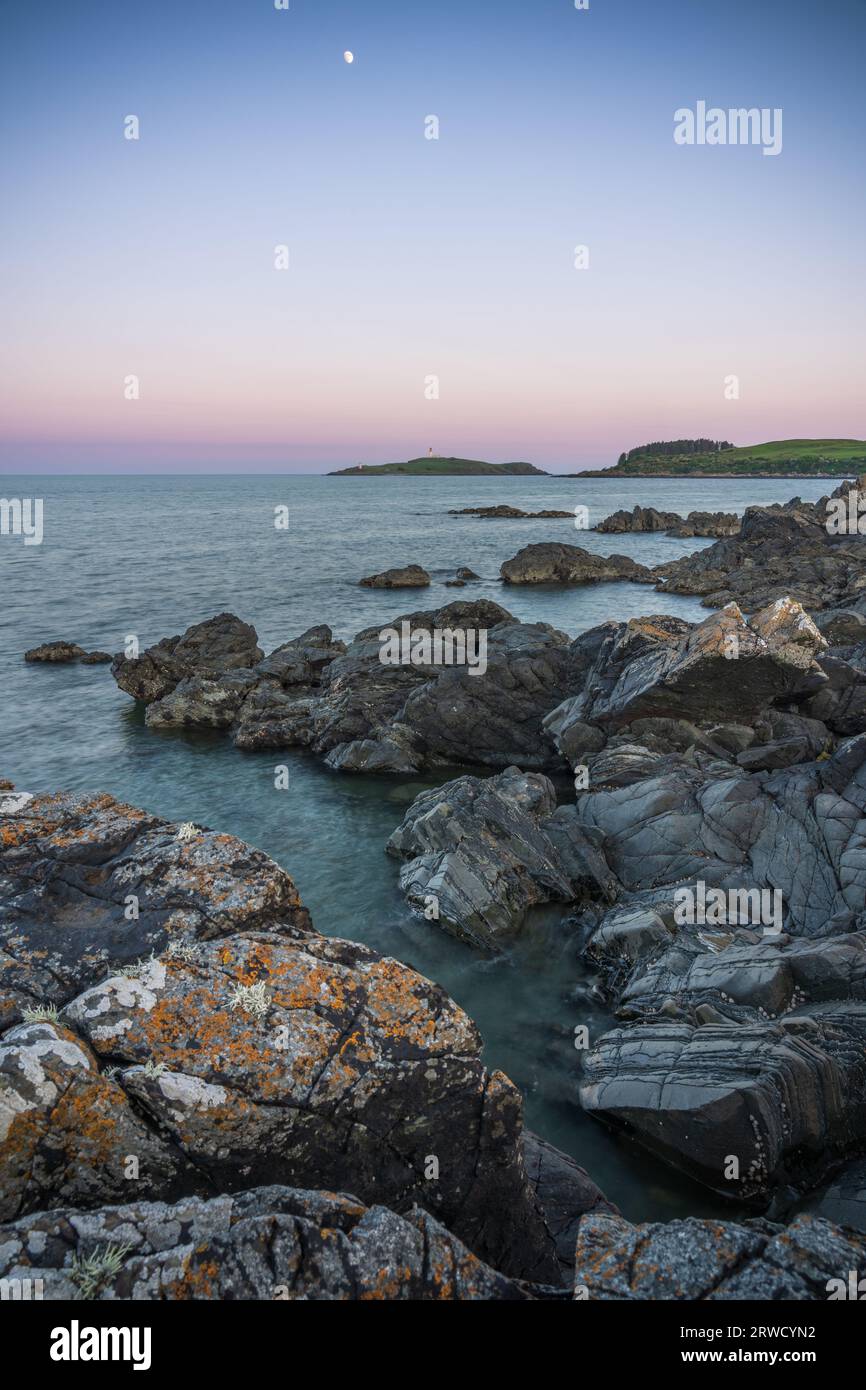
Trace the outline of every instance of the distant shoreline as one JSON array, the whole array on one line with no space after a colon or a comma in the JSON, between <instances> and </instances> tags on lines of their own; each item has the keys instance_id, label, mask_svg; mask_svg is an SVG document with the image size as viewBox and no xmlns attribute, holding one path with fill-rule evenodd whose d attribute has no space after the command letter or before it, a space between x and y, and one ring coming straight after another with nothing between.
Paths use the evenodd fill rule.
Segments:
<instances>
[{"instance_id":1,"label":"distant shoreline","mask_svg":"<svg viewBox=\"0 0 866 1390\"><path fill-rule=\"evenodd\" d=\"M816 480L840 481L859 476L857 470L853 469L848 473L787 474L779 473L752 473L734 474L730 473L650 474L620 474L616 475L603 472L595 473L591 471L573 474L547 475L568 478L594 478L609 481L624 481L637 482L673 480L685 481L698 480L712 480L745 481L756 479L801 481Z\"/></svg>"}]
</instances>

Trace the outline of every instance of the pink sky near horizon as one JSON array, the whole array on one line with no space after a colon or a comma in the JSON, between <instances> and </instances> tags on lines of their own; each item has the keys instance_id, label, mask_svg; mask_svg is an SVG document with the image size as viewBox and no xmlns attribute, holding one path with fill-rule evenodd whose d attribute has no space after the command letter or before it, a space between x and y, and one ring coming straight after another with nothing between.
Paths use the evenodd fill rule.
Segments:
<instances>
[{"instance_id":1,"label":"pink sky near horizon","mask_svg":"<svg viewBox=\"0 0 866 1390\"><path fill-rule=\"evenodd\" d=\"M866 436L862 366L866 341L866 278L862 275L863 106L852 102L864 11L843 1L835 25L804 0L733 1L719 8L667 0L661 10L632 0L579 13L562 0L441 1L436 25L421 8L384 0L360 9L348 0L290 9L153 2L144 10L96 0L89 7L16 8L0 91L6 137L0 155L5 197L0 358L0 471L315 471L436 453L500 461L525 460L552 471L614 463L619 453L656 438L712 436L747 445L777 438ZM785 109L784 150L770 159L756 147L684 148L673 141L673 112L703 98ZM123 113L141 113L141 141L123 139ZM423 138L426 112L441 117L440 140ZM274 246L289 245L290 270L274 269ZM575 245L590 247L589 269L574 269ZM139 377L140 400L124 400L124 379ZM424 399L427 377L439 377L439 400ZM739 377L739 400L725 399L725 379Z\"/></svg>"}]
</instances>

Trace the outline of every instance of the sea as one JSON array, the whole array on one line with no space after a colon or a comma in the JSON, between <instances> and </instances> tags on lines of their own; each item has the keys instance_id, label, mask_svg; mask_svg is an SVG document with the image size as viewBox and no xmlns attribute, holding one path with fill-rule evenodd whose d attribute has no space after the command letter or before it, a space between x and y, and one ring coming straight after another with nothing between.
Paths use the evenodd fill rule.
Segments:
<instances>
[{"instance_id":1,"label":"sea","mask_svg":"<svg viewBox=\"0 0 866 1390\"><path fill-rule=\"evenodd\" d=\"M62 637L88 648L117 652L133 634L143 647L226 610L253 624L266 652L316 624L327 623L343 640L369 626L459 599L490 598L524 621L548 623L574 636L605 620L667 612L697 622L709 616L698 600L627 583L580 587L507 587L498 579L500 565L528 543L558 540L604 554L621 553L651 567L712 543L657 534L607 536L576 527L574 520L492 520L450 515L451 509L506 503L526 510L587 508L590 526L618 508L648 505L685 515L692 509L742 512L750 505L826 496L836 484L820 479L601 479L546 476L492 478L339 477L240 473L233 475L2 476L2 496L43 499L43 541L27 547L22 536L0 535L0 774L22 791L104 791L165 817L231 832L267 852L292 875L319 931L364 942L441 983L475 1020L484 1039L486 1063L507 1073L524 1094L526 1126L576 1158L632 1221L737 1214L730 1206L582 1112L578 1100L582 1057L574 1045L575 1027L587 1024L592 1039L613 1026L560 907L535 910L505 955L487 960L408 909L398 889L398 863L384 854L386 841L416 794L460 772L421 778L340 774L299 750L250 754L235 750L224 736L148 730L143 709L116 687L107 666L25 664L25 649ZM433 581L427 590L393 591L359 588L360 577L410 562L426 567ZM461 590L444 587L462 565L481 576ZM274 789L275 764L289 766L288 790Z\"/></svg>"}]
</instances>

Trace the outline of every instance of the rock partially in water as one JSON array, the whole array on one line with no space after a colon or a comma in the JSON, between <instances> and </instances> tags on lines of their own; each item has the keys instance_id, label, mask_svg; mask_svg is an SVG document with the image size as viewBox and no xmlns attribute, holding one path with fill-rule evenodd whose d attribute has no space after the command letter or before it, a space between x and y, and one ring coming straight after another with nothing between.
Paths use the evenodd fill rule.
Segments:
<instances>
[{"instance_id":1,"label":"rock partially in water","mask_svg":"<svg viewBox=\"0 0 866 1390\"><path fill-rule=\"evenodd\" d=\"M611 900L615 894L613 879L598 848L581 832L572 809L557 813L553 784L544 776L511 768L487 781L467 776L417 796L386 846L388 853L406 861L399 882L410 904L456 936L488 951L500 950L519 927L529 906L555 901L570 903L589 892Z\"/></svg>"},{"instance_id":2,"label":"rock partially in water","mask_svg":"<svg viewBox=\"0 0 866 1390\"><path fill-rule=\"evenodd\" d=\"M372 588L402 588L423 587L430 586L430 574L422 567L416 564L411 564L406 566L392 568L385 571L362 579L358 581L361 586Z\"/></svg>"},{"instance_id":3,"label":"rock partially in water","mask_svg":"<svg viewBox=\"0 0 866 1390\"><path fill-rule=\"evenodd\" d=\"M551 509L546 509L534 512L527 512L506 504L500 504L495 506L479 507L471 507L460 509L451 509L448 515L473 515L480 518L501 519L573 519L574 512Z\"/></svg>"},{"instance_id":4,"label":"rock partially in water","mask_svg":"<svg viewBox=\"0 0 866 1390\"><path fill-rule=\"evenodd\" d=\"M47 643L24 652L24 661L31 663L69 663L81 660L86 654L83 648L72 642L60 640Z\"/></svg>"},{"instance_id":5,"label":"rock partially in water","mask_svg":"<svg viewBox=\"0 0 866 1390\"><path fill-rule=\"evenodd\" d=\"M620 555L603 556L576 546L555 542L528 545L501 566L500 575L505 584L556 584L579 585L623 580L650 584L655 582L652 572L629 557Z\"/></svg>"},{"instance_id":6,"label":"rock partially in water","mask_svg":"<svg viewBox=\"0 0 866 1390\"><path fill-rule=\"evenodd\" d=\"M655 508L636 505L631 512L623 509L612 514L599 523L595 530L604 533L619 534L628 533L663 532L676 537L719 537L736 535L740 528L740 518L734 513L693 511L685 518L674 512L660 512Z\"/></svg>"},{"instance_id":7,"label":"rock partially in water","mask_svg":"<svg viewBox=\"0 0 866 1390\"><path fill-rule=\"evenodd\" d=\"M785 596L798 600L812 614L824 609L851 608L860 612L864 602L864 565L866 561L866 537L856 529L836 529L833 524L833 498L846 501L850 492L859 496L866 492L866 477L856 482L844 482L831 496L810 504L795 498L783 505L747 508L738 533L707 548L655 568L654 573L663 591L700 596L706 607L721 607L732 601L751 612Z\"/></svg>"},{"instance_id":8,"label":"rock partially in water","mask_svg":"<svg viewBox=\"0 0 866 1390\"><path fill-rule=\"evenodd\" d=\"M229 671L251 668L261 661L264 654L258 646L255 629L228 612L188 628L183 635L164 639L137 657L117 656L112 665L112 674L122 690L149 705L171 693L182 680L193 677L206 680L214 680Z\"/></svg>"},{"instance_id":9,"label":"rock partially in water","mask_svg":"<svg viewBox=\"0 0 866 1390\"><path fill-rule=\"evenodd\" d=\"M529 905L551 901L572 902L591 893L600 903L615 901L623 886L607 863L613 853L615 826L598 833L580 809L566 805L557 809L554 790L547 778L513 768L486 780L466 776L418 795L388 843L388 852L408 861L401 872L401 885L414 906L423 911L432 897L443 926L477 945L495 949L518 929Z\"/></svg>"}]
</instances>

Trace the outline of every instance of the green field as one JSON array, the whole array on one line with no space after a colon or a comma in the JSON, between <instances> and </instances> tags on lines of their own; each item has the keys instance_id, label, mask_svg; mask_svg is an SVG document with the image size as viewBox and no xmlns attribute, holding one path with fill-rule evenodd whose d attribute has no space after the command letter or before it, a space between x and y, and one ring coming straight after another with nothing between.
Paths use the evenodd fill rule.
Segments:
<instances>
[{"instance_id":1,"label":"green field","mask_svg":"<svg viewBox=\"0 0 866 1390\"><path fill-rule=\"evenodd\" d=\"M801 439L774 441L710 453L663 456L638 456L623 464L600 470L588 470L572 476L595 477L646 476L670 477L683 476L753 476L765 474L772 476L850 476L866 470L866 441L847 439Z\"/></svg>"},{"instance_id":2,"label":"green field","mask_svg":"<svg viewBox=\"0 0 866 1390\"><path fill-rule=\"evenodd\" d=\"M514 476L539 475L545 472L528 463L515 462L496 465L482 461L448 457L420 457L403 462L369 466L361 465L334 471L326 476L376 476L397 474L411 476L456 476L475 475Z\"/></svg>"}]
</instances>

